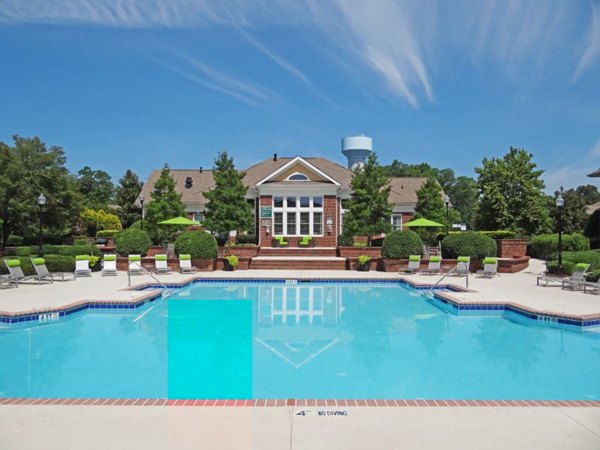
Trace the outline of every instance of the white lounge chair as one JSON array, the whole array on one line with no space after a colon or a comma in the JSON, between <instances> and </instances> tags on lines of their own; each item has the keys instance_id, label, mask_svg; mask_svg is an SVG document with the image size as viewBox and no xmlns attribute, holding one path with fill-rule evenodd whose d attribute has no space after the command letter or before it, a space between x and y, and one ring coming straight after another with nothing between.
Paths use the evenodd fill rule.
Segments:
<instances>
[{"instance_id":1,"label":"white lounge chair","mask_svg":"<svg viewBox=\"0 0 600 450\"><path fill-rule=\"evenodd\" d=\"M435 274L439 274L441 270L441 266L442 258L439 256L430 256L428 262L428 264L427 268L420 272L423 274L427 274L431 275Z\"/></svg>"},{"instance_id":2,"label":"white lounge chair","mask_svg":"<svg viewBox=\"0 0 600 450\"><path fill-rule=\"evenodd\" d=\"M476 276L485 277L493 277L498 276L497 268L498 266L498 259L495 257L487 257L483 259L484 269L476 271Z\"/></svg>"},{"instance_id":3,"label":"white lounge chair","mask_svg":"<svg viewBox=\"0 0 600 450\"><path fill-rule=\"evenodd\" d=\"M75 265L76 263L74 274L75 277L82 276L91 276L91 270L89 266L89 255L76 255L75 260Z\"/></svg>"},{"instance_id":4,"label":"white lounge chair","mask_svg":"<svg viewBox=\"0 0 600 450\"><path fill-rule=\"evenodd\" d=\"M468 275L470 267L470 257L468 256L459 256L457 259L457 263L456 268L454 272L455 274L460 276L464 275Z\"/></svg>"},{"instance_id":5,"label":"white lounge chair","mask_svg":"<svg viewBox=\"0 0 600 450\"><path fill-rule=\"evenodd\" d=\"M189 254L180 254L179 257L180 273L194 273L197 271L196 267L192 266L191 263L191 255Z\"/></svg>"},{"instance_id":6,"label":"white lounge chair","mask_svg":"<svg viewBox=\"0 0 600 450\"><path fill-rule=\"evenodd\" d=\"M585 275L591 264L583 263L577 263L575 269L572 275L568 278L562 280L562 289L569 288L575 290L577 290L581 288L585 288L585 284L588 283L585 279Z\"/></svg>"},{"instance_id":7,"label":"white lounge chair","mask_svg":"<svg viewBox=\"0 0 600 450\"><path fill-rule=\"evenodd\" d=\"M171 274L172 270L168 265L168 261L167 256L166 254L159 254L155 255L155 270L157 274Z\"/></svg>"},{"instance_id":8,"label":"white lounge chair","mask_svg":"<svg viewBox=\"0 0 600 450\"><path fill-rule=\"evenodd\" d=\"M419 271L420 267L421 256L419 255L410 255L409 257L409 261L408 265L406 269L403 270L406 272L415 273Z\"/></svg>"},{"instance_id":9,"label":"white lounge chair","mask_svg":"<svg viewBox=\"0 0 600 450\"><path fill-rule=\"evenodd\" d=\"M13 283L17 284L23 281L29 280L35 277L29 275L25 275L21 267L21 261L18 259L5 259L5 264L9 273L9 277Z\"/></svg>"},{"instance_id":10,"label":"white lounge chair","mask_svg":"<svg viewBox=\"0 0 600 450\"><path fill-rule=\"evenodd\" d=\"M0 275L0 289L3 289L13 287L18 287L18 282L15 280L9 275Z\"/></svg>"},{"instance_id":11,"label":"white lounge chair","mask_svg":"<svg viewBox=\"0 0 600 450\"><path fill-rule=\"evenodd\" d=\"M103 267L101 272L102 276L108 276L106 275L117 276L117 259L115 254L105 254L103 260Z\"/></svg>"},{"instance_id":12,"label":"white lounge chair","mask_svg":"<svg viewBox=\"0 0 600 450\"><path fill-rule=\"evenodd\" d=\"M41 258L31 258L32 264L37 275L33 277L37 279L39 284L43 281L48 281L52 282L57 281L66 281L69 279L75 280L74 273L70 272L49 272L49 271L45 263L45 259L40 257Z\"/></svg>"},{"instance_id":13,"label":"white lounge chair","mask_svg":"<svg viewBox=\"0 0 600 450\"><path fill-rule=\"evenodd\" d=\"M128 260L128 270L129 274L134 275L141 275L143 274L143 270L141 264L141 255L129 255Z\"/></svg>"}]
</instances>

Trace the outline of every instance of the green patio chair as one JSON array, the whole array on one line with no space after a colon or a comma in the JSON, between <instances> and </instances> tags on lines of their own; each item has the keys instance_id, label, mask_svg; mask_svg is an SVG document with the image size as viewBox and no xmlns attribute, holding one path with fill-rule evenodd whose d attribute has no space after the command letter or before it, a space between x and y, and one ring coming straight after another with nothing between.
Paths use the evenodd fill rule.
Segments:
<instances>
[{"instance_id":1,"label":"green patio chair","mask_svg":"<svg viewBox=\"0 0 600 450\"><path fill-rule=\"evenodd\" d=\"M312 236L303 236L299 243L299 246L302 247L309 247L313 246L313 240Z\"/></svg>"},{"instance_id":2,"label":"green patio chair","mask_svg":"<svg viewBox=\"0 0 600 450\"><path fill-rule=\"evenodd\" d=\"M275 244L272 246L282 247L286 247L288 246L288 242L285 240L283 236L273 236L273 239L272 244Z\"/></svg>"}]
</instances>

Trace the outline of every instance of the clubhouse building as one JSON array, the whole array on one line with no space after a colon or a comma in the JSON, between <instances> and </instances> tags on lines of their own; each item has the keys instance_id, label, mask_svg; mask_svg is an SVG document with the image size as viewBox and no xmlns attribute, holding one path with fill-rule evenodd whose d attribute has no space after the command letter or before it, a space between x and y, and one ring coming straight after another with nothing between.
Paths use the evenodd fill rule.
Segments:
<instances>
[{"instance_id":1,"label":"clubhouse building","mask_svg":"<svg viewBox=\"0 0 600 450\"><path fill-rule=\"evenodd\" d=\"M255 217L255 230L260 247L270 247L274 236L283 236L291 247L296 247L303 236L311 236L316 247L336 247L338 234L342 234L346 201L351 198L352 169L362 164L372 150L372 139L363 135L342 138L342 152L348 160L345 166L325 158L300 156L282 157L275 154L270 158L243 170L245 174L244 183L247 187L246 199L252 204ZM176 189L181 195L188 217L201 222L208 202L203 193L214 189L212 170L196 169L172 169L171 173L176 182ZM426 181L424 177L396 177L391 179L391 189L389 201L393 204L393 212L390 221L394 229L402 229L403 224L412 218L417 201L417 192ZM160 175L161 170L154 170L145 184L142 193L145 199L150 200L153 188Z\"/></svg>"}]
</instances>

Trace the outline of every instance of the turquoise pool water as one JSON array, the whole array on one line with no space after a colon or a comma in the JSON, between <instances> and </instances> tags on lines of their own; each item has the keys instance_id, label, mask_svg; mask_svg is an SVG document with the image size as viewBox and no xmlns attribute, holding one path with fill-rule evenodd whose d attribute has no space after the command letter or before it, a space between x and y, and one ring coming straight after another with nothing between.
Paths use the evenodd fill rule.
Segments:
<instances>
[{"instance_id":1,"label":"turquoise pool water","mask_svg":"<svg viewBox=\"0 0 600 450\"><path fill-rule=\"evenodd\" d=\"M404 285L385 283L354 284L304 283L295 285L255 283L200 283L181 289L173 296L130 311L84 311L54 323L0 329L0 397L235 398L395 398L510 399L600 399L600 332L582 332L536 325L514 316L448 314L442 306Z\"/></svg>"}]
</instances>

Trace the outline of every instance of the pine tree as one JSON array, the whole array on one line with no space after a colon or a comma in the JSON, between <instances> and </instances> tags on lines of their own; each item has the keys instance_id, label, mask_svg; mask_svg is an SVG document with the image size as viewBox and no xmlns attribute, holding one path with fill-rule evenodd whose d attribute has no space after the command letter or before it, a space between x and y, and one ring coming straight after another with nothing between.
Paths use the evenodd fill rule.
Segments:
<instances>
[{"instance_id":1,"label":"pine tree","mask_svg":"<svg viewBox=\"0 0 600 450\"><path fill-rule=\"evenodd\" d=\"M124 228L128 228L130 226L141 217L141 208L135 203L142 189L143 184L135 173L128 169L124 175L119 181L119 186L117 192L117 203L119 206L118 215Z\"/></svg>"},{"instance_id":2,"label":"pine tree","mask_svg":"<svg viewBox=\"0 0 600 450\"><path fill-rule=\"evenodd\" d=\"M538 170L536 165L532 160L533 155L524 150L511 147L508 153L502 158L484 158L482 167L475 168L478 178L478 186L481 196L477 212L477 227L484 230L499 230L506 229L530 235L542 233L549 231L551 223L546 195L542 191L545 186L541 178L544 170Z\"/></svg>"},{"instance_id":3,"label":"pine tree","mask_svg":"<svg viewBox=\"0 0 600 450\"><path fill-rule=\"evenodd\" d=\"M172 241L180 228L179 226L173 226L159 225L159 222L173 218L185 216L185 209L181 199L182 195L177 193L175 189L176 182L171 175L169 167L166 163L162 170L159 178L156 182L153 189L151 201L148 205L144 220L144 228L155 243L159 243Z\"/></svg>"},{"instance_id":4,"label":"pine tree","mask_svg":"<svg viewBox=\"0 0 600 450\"><path fill-rule=\"evenodd\" d=\"M419 218L421 217L444 224L446 223L446 209L442 194L441 188L438 182L434 178L429 178L426 182L417 192L417 202L415 208L415 218Z\"/></svg>"},{"instance_id":5,"label":"pine tree","mask_svg":"<svg viewBox=\"0 0 600 450\"><path fill-rule=\"evenodd\" d=\"M363 167L355 169L351 184L353 195L349 205L349 210L344 216L344 231L354 235L368 235L368 244L370 245L372 236L391 231L391 225L390 219L392 212L392 206L388 201L391 188L389 184L390 180L383 169L378 163L376 153L371 153Z\"/></svg>"},{"instance_id":6,"label":"pine tree","mask_svg":"<svg viewBox=\"0 0 600 450\"><path fill-rule=\"evenodd\" d=\"M231 231L247 231L252 229L253 223L252 206L246 201L245 196L247 189L243 183L244 173L236 170L232 158L228 156L227 152L220 152L215 161L213 176L215 187L210 191L203 194L209 200L203 224L206 229L224 235Z\"/></svg>"}]
</instances>

